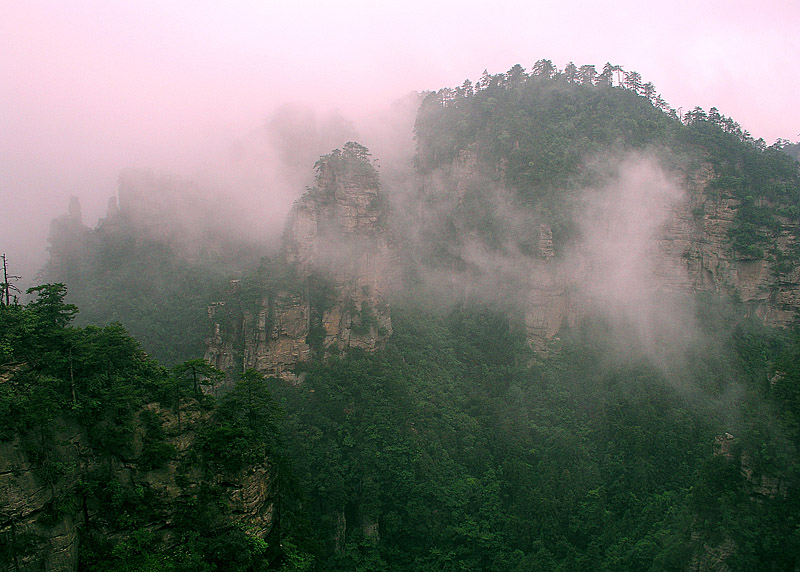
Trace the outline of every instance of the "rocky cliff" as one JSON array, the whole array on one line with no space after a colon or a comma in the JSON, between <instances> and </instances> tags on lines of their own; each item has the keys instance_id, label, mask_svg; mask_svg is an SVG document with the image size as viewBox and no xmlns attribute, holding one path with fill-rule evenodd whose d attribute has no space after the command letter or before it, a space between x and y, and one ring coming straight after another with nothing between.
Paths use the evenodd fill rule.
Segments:
<instances>
[{"instance_id":1,"label":"rocky cliff","mask_svg":"<svg viewBox=\"0 0 800 572\"><path fill-rule=\"evenodd\" d=\"M767 325L785 327L797 323L800 304L800 270L795 253L800 240L800 225L786 217L778 217L778 229L759 228L755 231L770 237L770 246L761 257L745 255L734 250L731 239L741 202L732 191L716 184L718 177L707 163L701 169L678 178L680 193L647 214L657 218L660 208L664 218L647 238L645 257L648 266L632 273L646 281L646 287L655 298L664 294L705 292L724 296L743 303L750 314L761 318ZM563 322L575 322L576 316L585 310L584 288L575 283L575 278L591 283L595 278L592 274L565 272L563 266L551 263L543 256L531 278L531 290L526 318L530 341L535 346L541 347L556 334Z\"/></svg>"},{"instance_id":2,"label":"rocky cliff","mask_svg":"<svg viewBox=\"0 0 800 572\"><path fill-rule=\"evenodd\" d=\"M216 496L214 519L204 524L222 529L239 528L263 540L269 535L275 520L273 468L266 462L232 472L209 472L198 462L198 430L208 422L209 414L185 402L180 413L151 404L142 411L129 457L101 456L88 445L90 438L82 428L70 423L61 423L51 429L53 436L43 448L38 435L25 434L0 444L0 537L8 557L0 560L0 571L62 571L77 570L80 549L86 556L92 536L103 538L105 543L133 546L135 537L148 539L146 549L150 554L174 548L180 541L180 530L190 505L202 510L198 498L212 490ZM157 449L150 443L153 430L165 436Z\"/></svg>"},{"instance_id":3,"label":"rocky cliff","mask_svg":"<svg viewBox=\"0 0 800 572\"><path fill-rule=\"evenodd\" d=\"M352 347L372 351L382 346L392 332L388 301L391 266L386 227L389 205L380 189L378 173L371 162L366 148L351 142L320 159L317 164L316 186L301 197L293 207L285 228L282 251L278 256L278 265L293 278L280 284L256 283L256 301L248 307L242 306L237 284L233 282L231 301L214 304L208 311L213 323L213 335L208 339L206 358L222 370L230 370L235 367L250 368L291 381L299 379L293 370L295 365L309 360L314 354L343 353Z\"/></svg>"},{"instance_id":4,"label":"rocky cliff","mask_svg":"<svg viewBox=\"0 0 800 572\"><path fill-rule=\"evenodd\" d=\"M72 485L61 478L53 484L38 475L33 462L20 441L17 437L11 442L0 443L0 511L0 530L8 557L0 560L3 571L32 570L45 570L50 571L75 570L78 562L78 514L74 511L61 515L56 513L55 499ZM64 432L60 448L75 464L80 439L74 432ZM29 547L21 558L17 547Z\"/></svg>"},{"instance_id":5,"label":"rocky cliff","mask_svg":"<svg viewBox=\"0 0 800 572\"><path fill-rule=\"evenodd\" d=\"M769 325L785 327L796 323L800 306L800 269L796 254L800 239L800 225L786 216L776 216L777 228L756 227L754 231L767 237L769 244L762 256L745 255L735 252L731 244L731 232L734 228L737 212L743 205L731 190L715 184L718 179L711 166L707 166L688 181L689 199L676 208L674 228L690 228L690 235L680 255L685 258L687 271L691 281L691 288L702 291L722 292L743 302L753 314L758 316ZM675 234L668 227L664 240L670 240Z\"/></svg>"},{"instance_id":6,"label":"rocky cliff","mask_svg":"<svg viewBox=\"0 0 800 572\"><path fill-rule=\"evenodd\" d=\"M551 223L559 222L552 206L514 206L513 191L503 188L502 178L486 176L503 169L481 160L478 144L455 155L452 163L421 176L421 201L436 205L439 212L421 217L423 232L448 245L446 251L456 259L448 263L462 279L452 281L457 289L476 284L475 274L494 269L495 294L519 300L530 345L543 351L564 325L573 325L594 308L612 303L625 304L625 296L646 298L652 306L664 295L704 292L722 295L743 303L751 315L758 316L768 325L785 327L797 323L800 304L800 268L797 254L800 243L800 224L787 216L775 215L770 222L750 230L763 238L764 246L760 255L742 253L735 248L732 238L737 228L742 201L708 162L698 168L668 171L655 157L621 156L617 170L643 170L645 174L617 175L604 188L564 191L561 218L566 214L572 219L573 233L556 248ZM495 211L486 216L487 207L475 208L469 193L483 195ZM477 239L492 256L475 257L470 242ZM440 221L449 217L454 222L448 235ZM499 245L491 245L480 229L488 230ZM779 213L769 204L763 207Z\"/></svg>"}]
</instances>

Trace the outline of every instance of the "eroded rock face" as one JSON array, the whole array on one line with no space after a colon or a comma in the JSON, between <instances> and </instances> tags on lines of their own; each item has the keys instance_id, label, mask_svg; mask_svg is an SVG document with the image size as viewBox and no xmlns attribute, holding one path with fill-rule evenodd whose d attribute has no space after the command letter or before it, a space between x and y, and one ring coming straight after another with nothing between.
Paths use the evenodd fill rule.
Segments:
<instances>
[{"instance_id":1,"label":"eroded rock face","mask_svg":"<svg viewBox=\"0 0 800 572\"><path fill-rule=\"evenodd\" d=\"M388 310L390 259L386 228L389 207L379 188L378 176L363 147L345 146L344 151L324 156L318 164L317 188L304 195L293 208L285 234L285 257L304 281L315 279L327 290L325 307L311 309L320 316L318 324L324 333L322 348L343 352L352 346L372 351L381 346L391 333L391 321Z\"/></svg>"},{"instance_id":2,"label":"eroded rock face","mask_svg":"<svg viewBox=\"0 0 800 572\"><path fill-rule=\"evenodd\" d=\"M579 199L565 192L565 200L576 201L573 214L578 232L566 243L556 247L546 211L518 209L488 175L499 170L501 166L482 164L476 144L457 154L450 165L422 176L422 200L434 205L434 214L423 213L423 225L445 227L440 221L442 210L450 213L454 247L447 250L468 266L474 263L457 244L471 240L475 232L461 221L464 200L469 190L489 198L500 210L514 237L521 230L534 237L527 254L496 247L492 252L496 260L505 257L502 265L489 257L476 263L490 269L512 266L520 271L497 279L501 287L514 280L512 295L521 299L529 344L543 351L565 324L573 325L589 312L635 313L638 303L657 317L660 296L675 300L688 293L709 292L741 301L751 313L773 326L787 326L797 322L800 303L800 268L794 263L800 234L797 223L778 217L780 228L775 234L774 251L760 258L749 258L733 250L731 236L742 201L716 183L717 176L709 164L691 173L666 172L654 157L634 155L620 159L614 167L618 171L603 188L584 190ZM465 290L472 282L467 271L463 282ZM523 272L529 277L525 281L518 278Z\"/></svg>"},{"instance_id":3,"label":"eroded rock face","mask_svg":"<svg viewBox=\"0 0 800 572\"><path fill-rule=\"evenodd\" d=\"M691 243L685 251L693 288L699 291L720 292L737 298L768 325L783 327L796 323L800 297L800 267L795 265L783 270L767 257L749 258L735 253L731 247L729 233L734 224L737 209L741 206L741 202L723 189L709 190L708 185L714 178L712 168L708 167L689 184L693 206L691 215L696 229ZM781 227L774 245L779 255L793 258L792 251L800 236L798 225L783 217L777 217Z\"/></svg>"},{"instance_id":4,"label":"eroded rock face","mask_svg":"<svg viewBox=\"0 0 800 572\"><path fill-rule=\"evenodd\" d=\"M280 291L272 297L265 298L262 302L261 309L256 316L246 315L243 325L245 333L244 345L245 349L244 363L246 368L253 368L264 373L287 379L294 379L291 369L294 365L310 360L311 350L307 340L310 327L310 314L311 310L309 300L301 294Z\"/></svg>"},{"instance_id":5,"label":"eroded rock face","mask_svg":"<svg viewBox=\"0 0 800 572\"><path fill-rule=\"evenodd\" d=\"M654 251L655 271L660 289L681 292L705 292L721 294L742 301L753 315L759 316L767 325L783 327L793 324L797 318L797 310L800 299L800 268L796 267L782 274L769 257L753 258L738 254L732 247L730 236L741 202L725 189L710 189L715 176L711 166L706 166L682 182L686 194L670 206L669 216L657 236L657 247ZM780 254L791 258L791 250L798 238L798 226L787 219L779 219L781 227L775 246Z\"/></svg>"},{"instance_id":6,"label":"eroded rock face","mask_svg":"<svg viewBox=\"0 0 800 572\"><path fill-rule=\"evenodd\" d=\"M525 319L526 332L529 342L536 350L545 351L547 341L557 335L565 320L570 321L575 314L575 307L568 290L568 281L558 271L555 264L546 261L542 261L535 264L531 273L525 307Z\"/></svg>"},{"instance_id":7,"label":"eroded rock face","mask_svg":"<svg viewBox=\"0 0 800 572\"><path fill-rule=\"evenodd\" d=\"M215 330L209 340L206 358L222 370L230 370L235 360L226 356L236 352L234 345L239 344L243 369L251 368L293 382L298 380L292 367L324 352L343 353L352 347L372 351L381 347L392 332L388 301L391 264L385 225L389 210L388 204L380 190L378 175L365 148L350 142L344 148L323 156L317 164L317 185L295 203L285 227L282 260L295 276L293 288L265 288L258 306L231 320L231 312L223 312L224 320L218 320L221 311L213 306L210 312Z\"/></svg>"},{"instance_id":8,"label":"eroded rock face","mask_svg":"<svg viewBox=\"0 0 800 572\"><path fill-rule=\"evenodd\" d=\"M57 460L62 471L48 481L42 468L37 435L16 435L14 439L0 443L0 532L4 543L10 543L14 550L10 561L0 561L0 570L11 572L37 571L60 572L77 570L79 564L80 530L87 527L114 541L124 540L135 531L111 523L107 499L96 498L89 489L81 489L77 483L98 471L105 475L104 479L140 489L154 509L148 513L148 522L141 527L152 534L153 550L173 547L178 541L173 532L182 505L202 487L212 485L220 492L220 517L225 526L239 527L265 540L275 522L273 469L268 460L234 473L205 473L196 462L196 430L208 422L209 413L184 404L179 418L177 412L160 408L156 403L145 407L160 423L167 436L165 444L175 449L175 454L156 468L147 461L142 440L143 429L139 426L129 459L100 456L87 445L88 439L81 428L72 424L60 424L52 429L56 439L49 440L48 456Z\"/></svg>"},{"instance_id":9,"label":"eroded rock face","mask_svg":"<svg viewBox=\"0 0 800 572\"><path fill-rule=\"evenodd\" d=\"M66 484L61 482L50 484L43 482L18 435L11 441L0 443L0 523L0 531L11 546L30 546L31 550L12 558L10 562L0 562L3 571L45 570L50 571L75 570L78 563L78 528L75 515L71 513L48 518L53 509L54 498L63 494ZM60 453L72 454L70 445L78 441L77 433L65 433Z\"/></svg>"}]
</instances>

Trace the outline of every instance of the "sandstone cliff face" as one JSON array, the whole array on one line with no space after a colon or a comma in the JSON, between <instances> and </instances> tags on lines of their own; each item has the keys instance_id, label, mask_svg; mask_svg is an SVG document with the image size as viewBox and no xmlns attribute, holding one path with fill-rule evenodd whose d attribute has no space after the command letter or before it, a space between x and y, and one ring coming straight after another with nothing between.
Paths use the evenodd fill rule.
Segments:
<instances>
[{"instance_id":1,"label":"sandstone cliff face","mask_svg":"<svg viewBox=\"0 0 800 572\"><path fill-rule=\"evenodd\" d=\"M343 353L352 347L372 351L383 345L392 332L388 301L391 265L385 225L389 210L388 204L380 190L378 176L366 149L354 143L349 143L343 148L321 158L317 165L317 185L295 203L286 225L281 260L292 272L296 282L290 287L264 288L256 307L244 311L238 316L218 305L209 309L214 329L205 358L221 369L230 370L235 361L231 356L239 350L243 369L251 368L290 381L299 380L292 370L295 365L309 360L316 353Z\"/></svg>"},{"instance_id":2,"label":"sandstone cliff face","mask_svg":"<svg viewBox=\"0 0 800 572\"><path fill-rule=\"evenodd\" d=\"M46 483L37 472L19 437L8 442L0 443L0 500L0 531L12 549L29 546L31 550L25 550L26 556L13 558L7 562L0 562L3 571L45 570L50 571L75 570L78 563L78 515L71 513L61 515L53 514L55 497L63 494L69 485L61 480L55 483ZM59 450L75 460L80 441L79 434L64 430Z\"/></svg>"},{"instance_id":3,"label":"sandstone cliff face","mask_svg":"<svg viewBox=\"0 0 800 572\"><path fill-rule=\"evenodd\" d=\"M62 425L54 430L57 444L48 454L58 459L58 474L48 478L43 470L35 436L22 436L0 444L0 533L16 555L6 562L0 560L0 571L34 571L59 572L77 570L82 530L92 529L115 541L124 540L133 530L120 529L110 513L122 509L109 507L109 500L95 497L89 488L80 488L79 481L97 471L103 472L108 482L115 482L138 489L153 507L143 528L153 535L153 550L172 547L179 541L174 534L174 527L180 504L208 484L218 487L225 526L240 527L263 539L270 533L274 522L274 481L272 468L267 462L247 468L238 473L207 475L194 462L195 430L208 421L208 414L184 407L180 421L175 413L152 404L145 407L160 420L167 437L166 442L176 453L170 460L157 468L150 467L143 455L142 428L137 429L136 443L131 458L99 458L87 444L87 437L79 427Z\"/></svg>"},{"instance_id":4,"label":"sandstone cliff face","mask_svg":"<svg viewBox=\"0 0 800 572\"><path fill-rule=\"evenodd\" d=\"M751 314L760 317L767 325L783 327L796 323L800 297L800 267L795 266L790 272L778 273L771 254L757 259L742 256L734 251L730 238L740 203L731 193L711 186L716 177L709 165L680 180L681 194L656 207L667 214L652 234L644 258L650 266L641 270L647 273L647 287L656 297L664 294L704 292L719 294L742 302ZM554 335L559 319L572 321L583 305L579 289L553 271L548 278L537 277L532 282L532 293L541 290L540 283L550 284L549 296L532 296L528 316L550 315L551 329L531 332L530 340L535 345L541 345ZM781 228L774 246L781 255L791 259L791 251L800 236L800 228L786 219L781 219ZM580 279L592 281L578 272ZM575 272L567 274L574 281Z\"/></svg>"},{"instance_id":5,"label":"sandstone cliff face","mask_svg":"<svg viewBox=\"0 0 800 572\"><path fill-rule=\"evenodd\" d=\"M533 235L538 234L534 247L525 256L499 251L498 257L507 256L506 266L512 264L526 272L528 277L514 285L523 301L525 325L529 344L542 351L565 324L573 325L592 308L604 304L602 292L599 305L594 287L641 290L653 305L664 294L703 292L719 294L741 301L751 314L774 326L787 326L797 322L797 310L800 305L800 268L794 263L777 264L775 260L794 261L800 236L799 225L779 216L780 230L771 232L776 238L764 258L748 258L733 250L731 235L741 203L734 194L714 184L717 176L708 164L690 174L663 175L670 181L661 181L660 166L655 164L655 180L643 180L638 183L675 187L669 192L650 194L648 190L630 194L636 201L645 200L622 220L612 220L618 215L612 210L591 223L607 226L606 235L597 236L594 228L583 228L575 245L562 245L561 252L554 248L553 233L546 215L534 209L524 213L506 205L505 220ZM480 164L478 147L474 145L456 155L451 165L425 175L421 183L423 196L435 196L427 201L455 217L456 245L469 237L469 231L458 219L468 189L476 188L500 205L507 199L487 175L503 167ZM625 236L628 225L646 230L634 237L639 242L627 261L615 260L621 266L610 281L607 257L632 249ZM596 250L598 239L615 247L616 251L602 252ZM433 214L423 224L437 224ZM625 280L639 281L642 285L624 284ZM469 263L463 251L454 253ZM617 193L613 188L603 192Z\"/></svg>"},{"instance_id":6,"label":"sandstone cliff face","mask_svg":"<svg viewBox=\"0 0 800 572\"><path fill-rule=\"evenodd\" d=\"M571 294L569 288L569 282L559 271L556 264L544 262L538 262L533 265L530 277L525 303L525 311L524 320L528 342L531 346L540 351L545 351L548 341L552 339L557 335L564 323L573 323L577 317L578 301Z\"/></svg>"},{"instance_id":7,"label":"sandstone cliff face","mask_svg":"<svg viewBox=\"0 0 800 572\"><path fill-rule=\"evenodd\" d=\"M760 317L767 325L783 327L796 323L800 299L800 268L796 264L790 271L781 273L776 266L773 253L768 252L761 258L747 257L734 251L730 237L741 201L735 198L732 192L711 186L717 176L707 164L695 174L685 178L682 184L686 195L669 206L669 215L658 233L654 255L656 284L661 290L718 293L741 301L753 315ZM791 250L800 236L800 228L785 218L779 218L781 228L773 245L779 256L792 257Z\"/></svg>"},{"instance_id":8,"label":"sandstone cliff face","mask_svg":"<svg viewBox=\"0 0 800 572\"><path fill-rule=\"evenodd\" d=\"M684 251L693 290L721 292L737 298L768 325L785 327L796 322L800 299L800 267L795 264L786 272L780 272L771 254L758 258L749 258L736 254L731 247L729 236L740 201L725 190L710 190L709 185L714 179L714 172L708 167L688 183L692 213L681 213L680 219L687 226L694 224L692 239ZM780 227L773 245L778 255L793 258L791 252L800 237L798 225L783 217L778 217Z\"/></svg>"},{"instance_id":9,"label":"sandstone cliff face","mask_svg":"<svg viewBox=\"0 0 800 572\"><path fill-rule=\"evenodd\" d=\"M388 204L380 191L377 173L365 156L359 157L354 150L346 148L341 155L332 154L323 158L318 164L317 189L304 195L293 208L285 234L286 261L295 268L300 278L306 282L314 276L329 286L326 308L319 309L324 336L323 348L345 351L352 346L374 351L391 333L391 323L387 303L389 291L390 259L386 228Z\"/></svg>"}]
</instances>

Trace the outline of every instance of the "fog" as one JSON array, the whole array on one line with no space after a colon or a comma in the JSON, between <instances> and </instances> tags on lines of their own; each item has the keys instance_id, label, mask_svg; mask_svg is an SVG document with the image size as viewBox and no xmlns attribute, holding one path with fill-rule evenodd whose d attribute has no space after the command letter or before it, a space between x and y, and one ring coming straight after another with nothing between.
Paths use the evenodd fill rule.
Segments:
<instances>
[{"instance_id":1,"label":"fog","mask_svg":"<svg viewBox=\"0 0 800 572\"><path fill-rule=\"evenodd\" d=\"M715 106L765 140L800 138L793 94L797 92L798 7L780 2L767 2L754 13L748 3L674 3L656 25L635 2L587 5L576 1L550 5L510 2L496 4L403 2L334 4L242 2L234 8L184 2L117 2L32 0L5 4L0 23L0 133L0 193L4 207L0 216L0 249L8 253L14 271L29 281L44 260L48 221L65 211L70 195L80 197L86 224L92 226L105 212L107 198L115 193L120 172L131 167L173 176L235 196L249 214L269 202L265 219L277 218L301 189L287 190L310 175L305 161L342 144L332 133L351 134L349 124L382 164L388 179L392 169L378 140L370 141L371 127L385 123L380 111L408 93L459 84L466 78L476 79L485 67L494 74L547 56L561 68L569 60L619 63L653 81L673 107ZM288 146L273 154L263 129L278 117L287 117L284 127L273 123L271 133ZM314 143L290 157L305 135ZM570 22L564 26L551 26L553 21Z\"/></svg>"},{"instance_id":2,"label":"fog","mask_svg":"<svg viewBox=\"0 0 800 572\"><path fill-rule=\"evenodd\" d=\"M314 182L314 165L320 156L354 139L369 145L387 181L407 177L413 155L413 123L419 99L414 92L380 107L376 106L352 117L346 117L339 111L294 102L279 105L253 127L234 134L216 134L190 144L192 157L180 150L164 157L125 164L117 170L99 163L91 173L57 161L51 167L60 168L66 178L61 178L59 173L11 173L6 182L9 188L33 185L40 189L61 188L64 192L24 195L9 203L5 213L9 220L3 225L6 249L14 274L22 276L22 288L32 285L38 271L47 260L46 241L50 220L66 213L69 202L76 197L81 202L83 223L93 229L106 216L109 200L135 193L151 205L138 204L143 216L152 209L153 219L141 227L170 225L175 233L182 232L181 243L189 244L203 234L260 245L266 253L276 248L290 207Z\"/></svg>"},{"instance_id":3,"label":"fog","mask_svg":"<svg viewBox=\"0 0 800 572\"><path fill-rule=\"evenodd\" d=\"M585 169L598 184L588 188L559 192L575 228L558 254L539 251L542 246L525 247L525 238L539 239L540 224L548 228L553 216L541 207L521 209L512 191L481 175L464 174L459 166L430 173L420 183L421 192L407 187L393 188L395 227L401 230L413 272L411 298L422 298L431 307L451 307L465 300L486 304L521 315L533 307L548 324L550 336L565 324L577 324L587 318L603 320L607 327L609 359L631 361L645 359L665 369L679 369L690 347L701 343L691 295L691 280L684 260L665 251L662 245L670 224L685 206L684 174L669 170L674 161L658 158L663 149L644 152L621 152L585 159ZM501 229L488 238L473 227L462 227L465 206L472 188L491 206L490 219L482 224ZM431 264L436 241L446 246L447 251Z\"/></svg>"},{"instance_id":4,"label":"fog","mask_svg":"<svg viewBox=\"0 0 800 572\"><path fill-rule=\"evenodd\" d=\"M665 365L679 357L692 342L697 330L689 302L689 278L685 265L676 264L660 248L659 242L664 235L666 225L681 201L687 200L677 176L666 173L654 154L629 154L606 164L605 182L600 188L586 190L578 219L581 238L566 257L575 284L595 312L613 325L618 346L633 357L644 355ZM675 275L665 278L657 265L670 265ZM673 288L673 284L682 282L686 285L684 290Z\"/></svg>"}]
</instances>

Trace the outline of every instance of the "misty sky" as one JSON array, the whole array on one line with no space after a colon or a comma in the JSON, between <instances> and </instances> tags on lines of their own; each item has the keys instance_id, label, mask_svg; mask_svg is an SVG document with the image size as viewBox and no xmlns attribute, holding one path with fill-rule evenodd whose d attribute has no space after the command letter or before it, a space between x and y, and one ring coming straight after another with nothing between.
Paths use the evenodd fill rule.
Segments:
<instances>
[{"instance_id":1,"label":"misty sky","mask_svg":"<svg viewBox=\"0 0 800 572\"><path fill-rule=\"evenodd\" d=\"M519 63L529 70L538 58L551 58L560 69L569 61L601 67L607 61L641 72L675 108L715 107L770 144L778 137L800 141L800 114L797 110L800 79L800 3L795 0L672 2L556 0L550 1L381 1L315 2L306 0L221 2L177 0L95 1L0 0L0 250L9 253L16 272L30 278L43 261L48 220L65 212L70 194L81 197L88 225L103 214L107 198L115 193L119 170L132 165L191 177L238 138L258 128L276 107L288 101L309 105L323 114L335 110L362 123L379 116L379 110L411 91L454 86L483 72L500 73Z\"/></svg>"}]
</instances>

